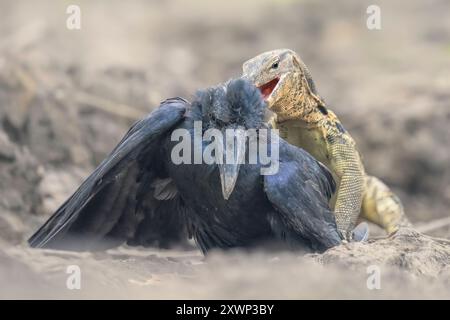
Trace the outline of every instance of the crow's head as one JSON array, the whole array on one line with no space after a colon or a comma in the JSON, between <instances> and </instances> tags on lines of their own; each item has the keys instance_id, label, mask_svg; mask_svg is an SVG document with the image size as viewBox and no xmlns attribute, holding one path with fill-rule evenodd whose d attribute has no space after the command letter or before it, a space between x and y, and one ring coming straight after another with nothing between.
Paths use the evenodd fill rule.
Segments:
<instances>
[{"instance_id":1,"label":"crow's head","mask_svg":"<svg viewBox=\"0 0 450 320\"><path fill-rule=\"evenodd\" d=\"M240 164L242 164L246 156L247 150L247 139L250 134L255 134L256 130L251 131L251 129L256 129L260 130L266 127L264 120L266 105L259 90L249 81L241 79L236 79L219 86L214 87L201 91L197 92L197 98L193 103L193 107L194 119L202 121L203 130L214 130L216 135L220 136L219 140L222 147L222 152L215 157L219 168L223 195L225 199L228 199L234 188L238 176ZM230 163L229 159L234 159ZM218 162L217 159L223 159ZM219 139L215 137L214 140Z\"/></svg>"},{"instance_id":2,"label":"crow's head","mask_svg":"<svg viewBox=\"0 0 450 320\"><path fill-rule=\"evenodd\" d=\"M236 79L219 86L210 88L197 93L197 102L201 107L202 119L204 128L215 128L220 130L231 128L254 129L258 129L264 126L264 114L266 109L266 105L259 90L250 82L242 79Z\"/></svg>"}]
</instances>

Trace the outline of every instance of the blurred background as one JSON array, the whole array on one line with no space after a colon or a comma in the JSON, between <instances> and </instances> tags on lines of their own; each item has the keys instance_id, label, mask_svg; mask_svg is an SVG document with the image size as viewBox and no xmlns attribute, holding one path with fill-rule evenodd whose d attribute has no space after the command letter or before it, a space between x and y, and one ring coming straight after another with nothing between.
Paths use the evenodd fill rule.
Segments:
<instances>
[{"instance_id":1,"label":"blurred background","mask_svg":"<svg viewBox=\"0 0 450 320\"><path fill-rule=\"evenodd\" d=\"M190 99L197 90L240 75L242 62L264 51L285 47L297 51L311 71L319 92L356 140L368 172L383 179L402 198L407 214L416 225L450 216L450 4L449 0L375 1L276 0L226 1L190 0L150 1L87 0L83 1L41 0L1 0L0 8L0 244L4 246L24 246L24 241L73 191L115 145L133 122L150 111L167 97L180 96ZM368 30L366 7L376 3L381 9L381 30ZM66 8L73 3L81 8L81 30L68 30ZM432 235L450 237L448 226L433 229Z\"/></svg>"}]
</instances>

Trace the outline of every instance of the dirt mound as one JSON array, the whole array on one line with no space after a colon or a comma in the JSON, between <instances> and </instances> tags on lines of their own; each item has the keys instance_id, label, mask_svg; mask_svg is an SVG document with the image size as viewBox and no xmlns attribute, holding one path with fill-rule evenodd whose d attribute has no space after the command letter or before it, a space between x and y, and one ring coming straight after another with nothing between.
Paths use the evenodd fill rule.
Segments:
<instances>
[{"instance_id":1,"label":"dirt mound","mask_svg":"<svg viewBox=\"0 0 450 320\"><path fill-rule=\"evenodd\" d=\"M379 266L396 267L417 276L423 276L432 278L436 278L442 275L448 277L450 261L450 240L430 237L430 236L423 235L413 229L401 229L395 234L389 238L376 240L369 240L368 243L351 243L347 245L333 248L321 255L316 256L317 260L324 264L338 264L351 268L374 265Z\"/></svg>"}]
</instances>

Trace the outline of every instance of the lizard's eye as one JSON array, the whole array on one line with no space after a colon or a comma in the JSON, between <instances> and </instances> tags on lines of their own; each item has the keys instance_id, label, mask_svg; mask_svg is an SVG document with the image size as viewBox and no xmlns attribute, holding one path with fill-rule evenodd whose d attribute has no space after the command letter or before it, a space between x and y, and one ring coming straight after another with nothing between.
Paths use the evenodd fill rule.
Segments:
<instances>
[{"instance_id":1,"label":"lizard's eye","mask_svg":"<svg viewBox=\"0 0 450 320\"><path fill-rule=\"evenodd\" d=\"M277 69L279 65L279 62L274 62L271 67L271 69Z\"/></svg>"}]
</instances>

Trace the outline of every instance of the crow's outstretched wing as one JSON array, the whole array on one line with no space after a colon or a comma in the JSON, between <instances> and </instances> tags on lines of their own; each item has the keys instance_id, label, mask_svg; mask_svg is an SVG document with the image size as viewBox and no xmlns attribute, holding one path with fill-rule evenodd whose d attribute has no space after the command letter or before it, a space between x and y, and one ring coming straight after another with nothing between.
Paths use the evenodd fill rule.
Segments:
<instances>
[{"instance_id":1,"label":"crow's outstretched wing","mask_svg":"<svg viewBox=\"0 0 450 320\"><path fill-rule=\"evenodd\" d=\"M92 249L94 244L98 245L101 239L101 247L108 247L127 241L134 244L154 244L165 246L183 236L185 228L183 206L171 179L164 175L158 155L163 137L176 125L182 121L188 103L180 98L165 100L160 107L143 119L135 123L111 153L82 184L78 189L28 241L32 247L71 249Z\"/></svg>"},{"instance_id":2,"label":"crow's outstretched wing","mask_svg":"<svg viewBox=\"0 0 450 320\"><path fill-rule=\"evenodd\" d=\"M323 250L339 244L341 240L338 233L333 212L329 209L328 202L335 188L334 180L328 170L303 150L280 141L280 164L278 173L274 175L268 175L264 177L265 190L268 198L274 206L279 214L272 224L275 232L284 237L298 237L299 241L306 241L316 250Z\"/></svg>"}]
</instances>

